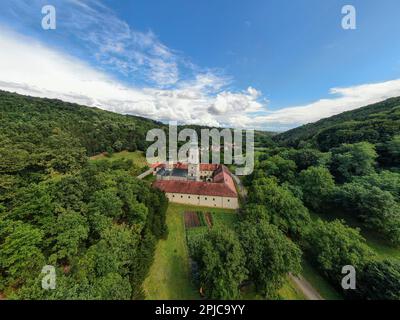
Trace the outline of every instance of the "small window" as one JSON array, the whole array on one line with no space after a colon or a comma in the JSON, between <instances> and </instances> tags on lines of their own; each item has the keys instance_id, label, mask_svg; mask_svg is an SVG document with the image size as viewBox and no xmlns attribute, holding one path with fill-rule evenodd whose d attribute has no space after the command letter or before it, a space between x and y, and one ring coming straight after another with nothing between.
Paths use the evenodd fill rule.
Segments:
<instances>
[{"instance_id":1,"label":"small window","mask_svg":"<svg viewBox=\"0 0 400 320\"><path fill-rule=\"evenodd\" d=\"M188 200L189 199L192 197L188 196Z\"/></svg>"},{"instance_id":2,"label":"small window","mask_svg":"<svg viewBox=\"0 0 400 320\"><path fill-rule=\"evenodd\" d=\"M205 200L207 200L207 197L205 197Z\"/></svg>"},{"instance_id":3,"label":"small window","mask_svg":"<svg viewBox=\"0 0 400 320\"><path fill-rule=\"evenodd\" d=\"M200 197L198 195L197 199L200 200Z\"/></svg>"},{"instance_id":4,"label":"small window","mask_svg":"<svg viewBox=\"0 0 400 320\"><path fill-rule=\"evenodd\" d=\"M226 200L229 202L230 202L230 199Z\"/></svg>"},{"instance_id":5,"label":"small window","mask_svg":"<svg viewBox=\"0 0 400 320\"><path fill-rule=\"evenodd\" d=\"M175 198L175 195L172 195L173 198Z\"/></svg>"},{"instance_id":6,"label":"small window","mask_svg":"<svg viewBox=\"0 0 400 320\"><path fill-rule=\"evenodd\" d=\"M183 195L181 195L181 198L183 198Z\"/></svg>"},{"instance_id":7,"label":"small window","mask_svg":"<svg viewBox=\"0 0 400 320\"><path fill-rule=\"evenodd\" d=\"M215 201L215 198L213 198L213 201Z\"/></svg>"}]
</instances>

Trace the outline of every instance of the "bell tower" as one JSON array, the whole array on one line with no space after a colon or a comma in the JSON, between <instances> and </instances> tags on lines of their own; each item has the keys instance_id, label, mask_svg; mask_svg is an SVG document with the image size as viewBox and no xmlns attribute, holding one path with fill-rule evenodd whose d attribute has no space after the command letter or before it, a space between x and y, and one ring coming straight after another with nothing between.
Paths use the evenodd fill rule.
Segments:
<instances>
[{"instance_id":1,"label":"bell tower","mask_svg":"<svg viewBox=\"0 0 400 320\"><path fill-rule=\"evenodd\" d=\"M199 152L198 145L192 140L189 151L188 164L188 178L189 180L200 181L200 169Z\"/></svg>"}]
</instances>

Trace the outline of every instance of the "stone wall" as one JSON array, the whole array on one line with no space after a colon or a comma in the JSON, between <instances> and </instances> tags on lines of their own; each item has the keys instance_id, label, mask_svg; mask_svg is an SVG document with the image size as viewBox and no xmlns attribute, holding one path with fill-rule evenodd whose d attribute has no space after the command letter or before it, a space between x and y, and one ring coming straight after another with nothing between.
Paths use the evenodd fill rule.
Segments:
<instances>
[{"instance_id":1,"label":"stone wall","mask_svg":"<svg viewBox=\"0 0 400 320\"><path fill-rule=\"evenodd\" d=\"M165 193L170 202L184 204L200 206L220 208L233 209L239 209L239 203L237 198L225 197L211 196L195 195L189 194L169 193Z\"/></svg>"}]
</instances>

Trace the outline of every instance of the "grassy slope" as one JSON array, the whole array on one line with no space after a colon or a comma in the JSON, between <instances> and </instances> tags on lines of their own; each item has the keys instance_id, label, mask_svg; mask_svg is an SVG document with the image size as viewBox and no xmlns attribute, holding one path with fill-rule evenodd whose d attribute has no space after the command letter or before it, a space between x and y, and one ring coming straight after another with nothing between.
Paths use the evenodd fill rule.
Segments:
<instances>
[{"instance_id":1,"label":"grassy slope","mask_svg":"<svg viewBox=\"0 0 400 320\"><path fill-rule=\"evenodd\" d=\"M329 300L342 300L343 298L325 279L321 276L317 270L310 265L307 261L303 260L302 267L302 275L318 292L324 299Z\"/></svg>"},{"instance_id":2,"label":"grassy slope","mask_svg":"<svg viewBox=\"0 0 400 320\"><path fill-rule=\"evenodd\" d=\"M89 159L93 161L102 160L109 160L111 161L123 159L126 160L132 160L134 164L141 168L146 166L147 164L148 166L144 152L140 151L130 152L126 151L122 151L122 152L111 154L113 155L109 157L104 154L100 154L92 157Z\"/></svg>"},{"instance_id":3,"label":"grassy slope","mask_svg":"<svg viewBox=\"0 0 400 320\"><path fill-rule=\"evenodd\" d=\"M186 245L184 224L183 215L184 207L179 205L170 204L167 213L167 222L169 233L167 240L160 240L157 246L153 263L148 276L144 283L144 289L147 299L153 300L168 299L186 300L198 299L199 295L190 280L190 276L188 254L188 250Z\"/></svg>"},{"instance_id":4,"label":"grassy slope","mask_svg":"<svg viewBox=\"0 0 400 320\"><path fill-rule=\"evenodd\" d=\"M304 295L296 285L296 284L292 282L288 277L286 281L280 290L278 292L279 299L286 300L306 300L306 297ZM265 300L264 298L255 292L254 286L250 286L242 290L242 296L243 300Z\"/></svg>"},{"instance_id":5,"label":"grassy slope","mask_svg":"<svg viewBox=\"0 0 400 320\"><path fill-rule=\"evenodd\" d=\"M283 286L278 292L279 295L281 299L286 300L306 300L306 298L304 295L296 285L288 278L284 285Z\"/></svg>"}]
</instances>

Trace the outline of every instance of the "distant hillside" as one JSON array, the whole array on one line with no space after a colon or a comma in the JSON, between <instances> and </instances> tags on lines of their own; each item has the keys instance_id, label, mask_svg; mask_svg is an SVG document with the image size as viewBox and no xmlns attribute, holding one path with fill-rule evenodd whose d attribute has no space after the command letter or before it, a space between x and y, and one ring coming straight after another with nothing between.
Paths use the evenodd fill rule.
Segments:
<instances>
[{"instance_id":1,"label":"distant hillside","mask_svg":"<svg viewBox=\"0 0 400 320\"><path fill-rule=\"evenodd\" d=\"M275 141L282 143L288 146L297 146L302 142L306 142L311 143L320 149L325 151L344 143L354 143L362 141L368 141L374 144L388 140L400 132L400 97L391 99L337 115L329 118L323 119L315 123L305 125L280 134L274 137Z\"/></svg>"},{"instance_id":2,"label":"distant hillside","mask_svg":"<svg viewBox=\"0 0 400 320\"><path fill-rule=\"evenodd\" d=\"M56 100L29 97L7 92L0 91L0 135L3 139L7 138L12 143L28 143L39 144L58 131L70 136L71 140L76 139L81 147L85 148L89 156L112 149L116 151L125 150L144 150L146 133L149 129L162 126L161 123L139 117L118 114L102 110Z\"/></svg>"},{"instance_id":3,"label":"distant hillside","mask_svg":"<svg viewBox=\"0 0 400 320\"><path fill-rule=\"evenodd\" d=\"M0 90L0 137L7 138L9 143L16 144L29 142L37 146L59 131L69 136L72 143L77 138L78 145L85 148L88 157L106 151L137 150L144 150L148 144L145 139L148 130L159 127L168 128L163 123L140 117L127 115L123 115L99 109L66 102L59 100L30 97ZM271 138L273 134L268 132L256 131L255 135L257 144L272 143ZM185 128L193 128L200 134L201 129L209 127L194 125L179 126L178 130Z\"/></svg>"}]
</instances>

